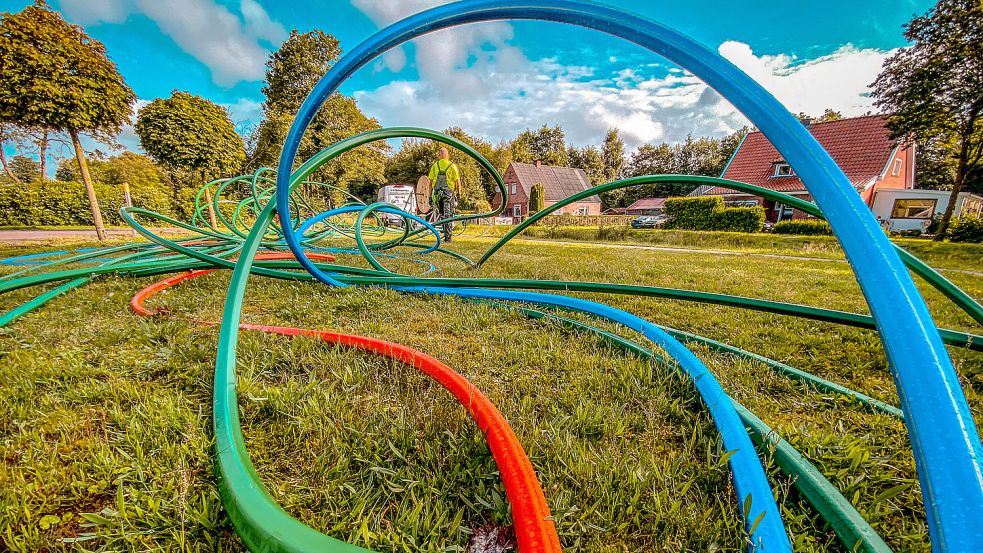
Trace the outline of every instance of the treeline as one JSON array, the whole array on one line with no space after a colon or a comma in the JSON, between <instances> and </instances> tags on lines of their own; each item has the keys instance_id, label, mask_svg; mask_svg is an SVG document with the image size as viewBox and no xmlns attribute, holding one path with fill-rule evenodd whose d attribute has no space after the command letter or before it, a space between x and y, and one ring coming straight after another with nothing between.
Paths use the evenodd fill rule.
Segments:
<instances>
[{"instance_id":1,"label":"treeline","mask_svg":"<svg viewBox=\"0 0 983 553\"><path fill-rule=\"evenodd\" d=\"M145 105L136 115L134 128L146 156L132 153L111 156L83 150L79 137L84 134L110 146L128 119L136 97L107 55L105 47L41 2L16 13L0 13L0 137L1 184L18 185L44 180L51 146L62 143L75 159L58 162L57 176L60 182L81 182L88 198L98 199L110 189L96 191L97 186L118 188L125 179L137 202L186 219L196 190L207 181L277 166L280 149L298 109L319 78L340 58L341 48L336 38L321 31L302 33L295 30L265 64L263 120L252 129L238 129L226 110L204 98L180 91ZM544 125L495 143L456 127L444 130L480 152L502 173L512 161L582 168L593 185L644 174L719 175L748 128L722 138L690 137L680 143L644 144L629 154L618 129L610 129L599 144L579 148L568 144L562 127ZM385 183L415 182L437 157L438 145L430 141L407 139L396 148L380 141L343 154L310 177L369 201ZM976 191L983 178L982 148L974 138L962 140L976 156L957 166L952 153L959 141L951 135L922 133L918 161L920 186ZM335 93L318 112L301 141L297 164L337 141L381 126L362 112L354 99ZM466 211L487 210L496 190L492 176L460 151L451 152L464 177L460 208ZM625 207L641 197L682 196L692 191L692 184L661 183L605 193L602 198L606 207ZM100 227L101 211L98 202L90 202L91 221ZM20 154L7 160L2 145L14 142ZM829 109L818 120L836 119L841 115ZM329 194L325 200L345 201L341 194ZM894 91L882 83L880 95ZM896 117L892 117L892 130L898 130ZM41 165L30 158L38 155Z\"/></svg>"}]
</instances>

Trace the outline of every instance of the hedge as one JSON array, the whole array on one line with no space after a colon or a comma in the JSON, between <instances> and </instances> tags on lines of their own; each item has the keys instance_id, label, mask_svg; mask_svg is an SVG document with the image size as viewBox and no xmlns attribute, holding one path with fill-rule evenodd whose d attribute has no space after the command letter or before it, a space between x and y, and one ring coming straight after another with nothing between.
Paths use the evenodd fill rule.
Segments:
<instances>
[{"instance_id":1,"label":"hedge","mask_svg":"<svg viewBox=\"0 0 983 553\"><path fill-rule=\"evenodd\" d=\"M54 181L38 181L22 185L0 185L0 226L21 226L92 225L93 221L84 186L78 182ZM121 187L95 183L94 186L105 224L120 225L124 223L118 212L124 203ZM131 195L134 205L166 214L172 213L172 200L166 191L158 189L135 189L131 187Z\"/></svg>"},{"instance_id":2,"label":"hedge","mask_svg":"<svg viewBox=\"0 0 983 553\"><path fill-rule=\"evenodd\" d=\"M763 229L766 214L761 206L749 207L725 207L722 198L715 196L699 196L701 197L670 198L665 201L665 213L667 218L662 228L667 229L706 230L758 233Z\"/></svg>"},{"instance_id":3,"label":"hedge","mask_svg":"<svg viewBox=\"0 0 983 553\"><path fill-rule=\"evenodd\" d=\"M791 220L778 222L772 227L771 232L778 234L797 235L832 235L832 229L827 221L816 219L804 219L802 220Z\"/></svg>"},{"instance_id":4,"label":"hedge","mask_svg":"<svg viewBox=\"0 0 983 553\"><path fill-rule=\"evenodd\" d=\"M983 217L978 216L964 215L966 216L955 217L951 219L947 231L947 238L952 242L960 242L979 243L983 242Z\"/></svg>"},{"instance_id":5,"label":"hedge","mask_svg":"<svg viewBox=\"0 0 983 553\"><path fill-rule=\"evenodd\" d=\"M554 213L543 217L533 225L554 226L628 226L635 216L619 215L581 215L570 213Z\"/></svg>"}]
</instances>

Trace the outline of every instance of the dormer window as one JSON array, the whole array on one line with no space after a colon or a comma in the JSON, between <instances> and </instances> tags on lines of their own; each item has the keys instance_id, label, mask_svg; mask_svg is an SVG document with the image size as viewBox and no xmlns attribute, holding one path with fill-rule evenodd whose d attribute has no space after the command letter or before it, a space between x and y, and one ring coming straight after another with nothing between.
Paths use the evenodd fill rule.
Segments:
<instances>
[{"instance_id":1,"label":"dormer window","mask_svg":"<svg viewBox=\"0 0 983 553\"><path fill-rule=\"evenodd\" d=\"M784 162L775 162L774 165L773 177L786 177L795 176L794 172L789 164Z\"/></svg>"}]
</instances>

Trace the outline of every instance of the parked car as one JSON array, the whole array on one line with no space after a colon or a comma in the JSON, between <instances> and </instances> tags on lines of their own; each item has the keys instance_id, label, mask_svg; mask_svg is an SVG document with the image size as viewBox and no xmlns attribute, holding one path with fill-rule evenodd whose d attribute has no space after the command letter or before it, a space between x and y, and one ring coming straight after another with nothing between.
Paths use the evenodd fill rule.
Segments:
<instances>
[{"instance_id":1,"label":"parked car","mask_svg":"<svg viewBox=\"0 0 983 553\"><path fill-rule=\"evenodd\" d=\"M655 228L661 225L664 221L665 217L661 215L657 215L653 216L640 216L631 221L631 227L636 229Z\"/></svg>"}]
</instances>

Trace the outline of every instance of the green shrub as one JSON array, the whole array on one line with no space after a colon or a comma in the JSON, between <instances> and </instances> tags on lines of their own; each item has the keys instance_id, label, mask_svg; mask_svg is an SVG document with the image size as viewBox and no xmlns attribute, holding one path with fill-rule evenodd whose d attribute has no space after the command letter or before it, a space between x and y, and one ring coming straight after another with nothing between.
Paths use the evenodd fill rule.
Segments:
<instances>
[{"instance_id":1,"label":"green shrub","mask_svg":"<svg viewBox=\"0 0 983 553\"><path fill-rule=\"evenodd\" d=\"M965 216L955 217L951 219L947 230L947 238L952 242L960 242L979 243L983 242L983 217L966 215Z\"/></svg>"},{"instance_id":2,"label":"green shrub","mask_svg":"<svg viewBox=\"0 0 983 553\"><path fill-rule=\"evenodd\" d=\"M532 187L529 202L529 213L535 213L541 211L545 208L545 191L544 187L541 183L537 182Z\"/></svg>"},{"instance_id":3,"label":"green shrub","mask_svg":"<svg viewBox=\"0 0 983 553\"><path fill-rule=\"evenodd\" d=\"M78 182L52 181L38 181L23 185L0 185L0 226L19 226L93 225L92 216L83 184ZM112 225L120 225L124 223L118 212L124 203L121 187L95 183L94 186L105 223ZM172 200L165 190L149 187L131 187L131 196L134 205L167 214L171 213ZM156 223L148 221L151 225Z\"/></svg>"},{"instance_id":4,"label":"green shrub","mask_svg":"<svg viewBox=\"0 0 983 553\"><path fill-rule=\"evenodd\" d=\"M777 223L772 227L771 231L776 234L799 235L832 235L832 229L827 221L816 219L803 219L801 220L788 220Z\"/></svg>"},{"instance_id":5,"label":"green shrub","mask_svg":"<svg viewBox=\"0 0 983 553\"><path fill-rule=\"evenodd\" d=\"M714 212L724 209L723 200L718 196L701 196L699 197L672 198L666 199L664 212L667 219L662 228L667 229L714 230Z\"/></svg>"},{"instance_id":6,"label":"green shrub","mask_svg":"<svg viewBox=\"0 0 983 553\"><path fill-rule=\"evenodd\" d=\"M665 203L665 212L667 219L663 226L664 229L708 230L740 232L759 232L763 229L765 218L764 209L759 206L751 207L725 207L722 199L718 196L699 196L701 197L668 198Z\"/></svg>"}]
</instances>

